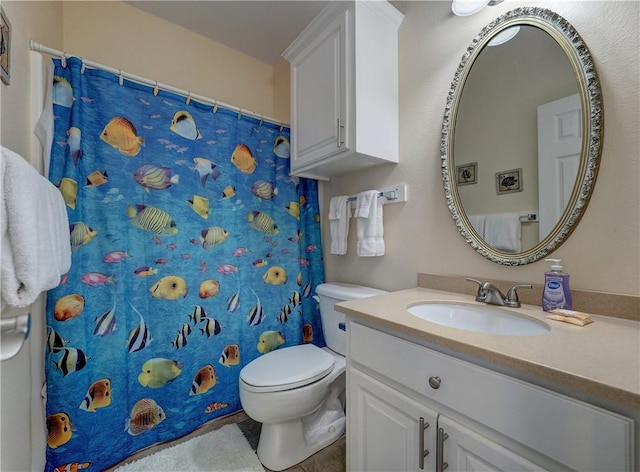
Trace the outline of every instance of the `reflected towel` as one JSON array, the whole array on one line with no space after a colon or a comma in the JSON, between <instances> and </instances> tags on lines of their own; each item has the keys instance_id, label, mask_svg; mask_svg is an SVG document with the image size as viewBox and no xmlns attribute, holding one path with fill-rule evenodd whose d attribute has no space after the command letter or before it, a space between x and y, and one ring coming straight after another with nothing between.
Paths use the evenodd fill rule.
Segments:
<instances>
[{"instance_id":1,"label":"reflected towel","mask_svg":"<svg viewBox=\"0 0 640 472\"><path fill-rule=\"evenodd\" d=\"M470 222L476 232L480 237L484 238L485 224L486 219L485 215L468 215L469 222Z\"/></svg>"},{"instance_id":2,"label":"reflected towel","mask_svg":"<svg viewBox=\"0 0 640 472\"><path fill-rule=\"evenodd\" d=\"M380 198L380 191L375 190L358 193L356 201L356 208L354 216L357 218L357 255L365 257L384 255L385 251L383 220L383 204Z\"/></svg>"},{"instance_id":3,"label":"reflected towel","mask_svg":"<svg viewBox=\"0 0 640 472\"><path fill-rule=\"evenodd\" d=\"M521 251L521 225L518 213L503 213L501 214L493 214L485 215L484 239L488 244L501 251L511 253L516 253Z\"/></svg>"},{"instance_id":4,"label":"reflected towel","mask_svg":"<svg viewBox=\"0 0 640 472\"><path fill-rule=\"evenodd\" d=\"M71 265L71 257L69 235L69 226L65 203L59 190L38 172L21 156L1 146L1 159L2 203L0 207L1 215L1 280L2 297L8 304L18 307L24 307L33 303L40 293L58 286L62 275L68 271Z\"/></svg>"},{"instance_id":5,"label":"reflected towel","mask_svg":"<svg viewBox=\"0 0 640 472\"><path fill-rule=\"evenodd\" d=\"M347 196L339 196L331 198L330 203L329 215L331 244L330 245L330 253L337 255L345 255L347 251L347 243L349 227L350 211L350 207Z\"/></svg>"}]
</instances>

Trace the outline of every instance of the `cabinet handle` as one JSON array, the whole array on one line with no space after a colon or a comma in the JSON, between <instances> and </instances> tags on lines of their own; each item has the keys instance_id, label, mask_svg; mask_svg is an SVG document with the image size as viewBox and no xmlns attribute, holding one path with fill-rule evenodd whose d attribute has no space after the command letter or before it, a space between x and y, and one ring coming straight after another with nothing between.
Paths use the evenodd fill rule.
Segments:
<instances>
[{"instance_id":1,"label":"cabinet handle","mask_svg":"<svg viewBox=\"0 0 640 472\"><path fill-rule=\"evenodd\" d=\"M448 463L444 461L444 441L450 436L444 432L443 428L439 428L437 432L436 457L436 472L443 472L448 468Z\"/></svg>"},{"instance_id":2,"label":"cabinet handle","mask_svg":"<svg viewBox=\"0 0 640 472\"><path fill-rule=\"evenodd\" d=\"M429 422L428 424L422 416L419 419L420 424L419 431L419 458L418 456L419 462L419 467L422 471L424 468L424 458L429 454L429 450L424 448L424 441L425 431L429 426Z\"/></svg>"},{"instance_id":3,"label":"cabinet handle","mask_svg":"<svg viewBox=\"0 0 640 472\"><path fill-rule=\"evenodd\" d=\"M341 125L341 121L339 117L337 119L337 147L340 148L344 144L344 140L342 138L342 129L344 129L344 125Z\"/></svg>"},{"instance_id":4,"label":"cabinet handle","mask_svg":"<svg viewBox=\"0 0 640 472\"><path fill-rule=\"evenodd\" d=\"M441 383L441 378L437 376L433 376L428 379L429 386L430 385L433 389L437 389L440 387Z\"/></svg>"}]
</instances>

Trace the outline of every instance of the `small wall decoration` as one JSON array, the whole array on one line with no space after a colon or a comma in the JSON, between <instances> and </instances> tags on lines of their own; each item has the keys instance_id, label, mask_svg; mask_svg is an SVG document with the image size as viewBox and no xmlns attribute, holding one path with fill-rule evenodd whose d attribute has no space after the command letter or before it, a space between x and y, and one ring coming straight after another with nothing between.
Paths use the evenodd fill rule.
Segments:
<instances>
[{"instance_id":1,"label":"small wall decoration","mask_svg":"<svg viewBox=\"0 0 640 472\"><path fill-rule=\"evenodd\" d=\"M1 81L8 85L10 84L10 58L11 36L11 25L2 7L0 7L0 59Z\"/></svg>"},{"instance_id":2,"label":"small wall decoration","mask_svg":"<svg viewBox=\"0 0 640 472\"><path fill-rule=\"evenodd\" d=\"M503 194L519 192L523 191L522 174L522 168L498 172L496 174L496 190L498 195Z\"/></svg>"},{"instance_id":3,"label":"small wall decoration","mask_svg":"<svg viewBox=\"0 0 640 472\"><path fill-rule=\"evenodd\" d=\"M477 183L477 162L456 166L456 180L458 185L468 185Z\"/></svg>"}]
</instances>

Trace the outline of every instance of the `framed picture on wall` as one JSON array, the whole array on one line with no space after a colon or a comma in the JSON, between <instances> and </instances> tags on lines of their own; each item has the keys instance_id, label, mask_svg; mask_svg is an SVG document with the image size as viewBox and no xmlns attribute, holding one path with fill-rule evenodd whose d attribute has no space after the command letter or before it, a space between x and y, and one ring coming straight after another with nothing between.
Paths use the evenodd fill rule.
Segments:
<instances>
[{"instance_id":1,"label":"framed picture on wall","mask_svg":"<svg viewBox=\"0 0 640 472\"><path fill-rule=\"evenodd\" d=\"M10 60L11 38L11 25L2 7L0 7L0 58L1 80L8 85L10 84Z\"/></svg>"},{"instance_id":2,"label":"framed picture on wall","mask_svg":"<svg viewBox=\"0 0 640 472\"><path fill-rule=\"evenodd\" d=\"M522 168L498 172L495 174L496 178L496 191L498 195L512 193L520 192L523 190L522 173Z\"/></svg>"},{"instance_id":3,"label":"framed picture on wall","mask_svg":"<svg viewBox=\"0 0 640 472\"><path fill-rule=\"evenodd\" d=\"M456 181L458 185L468 185L477 183L477 162L466 164L456 166Z\"/></svg>"}]
</instances>

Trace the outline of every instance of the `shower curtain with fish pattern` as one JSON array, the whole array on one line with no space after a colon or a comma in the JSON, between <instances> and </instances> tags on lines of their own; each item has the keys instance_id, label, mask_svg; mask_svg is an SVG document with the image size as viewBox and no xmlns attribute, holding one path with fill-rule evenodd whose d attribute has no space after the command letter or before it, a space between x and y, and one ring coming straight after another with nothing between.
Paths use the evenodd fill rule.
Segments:
<instances>
[{"instance_id":1,"label":"shower curtain with fish pattern","mask_svg":"<svg viewBox=\"0 0 640 472\"><path fill-rule=\"evenodd\" d=\"M47 471L80 469L101 470L114 465L143 448L186 435L208 421L240 410L238 383L240 369L250 361L274 349L306 343L324 346L317 303L311 296L324 277L318 211L317 181L289 177L289 129L265 122L126 80L104 71L82 67L81 59L69 58L65 67L56 58L53 85L55 135L52 147L49 179L60 188L68 209L73 266L57 288L48 292L46 356Z\"/></svg>"}]
</instances>

